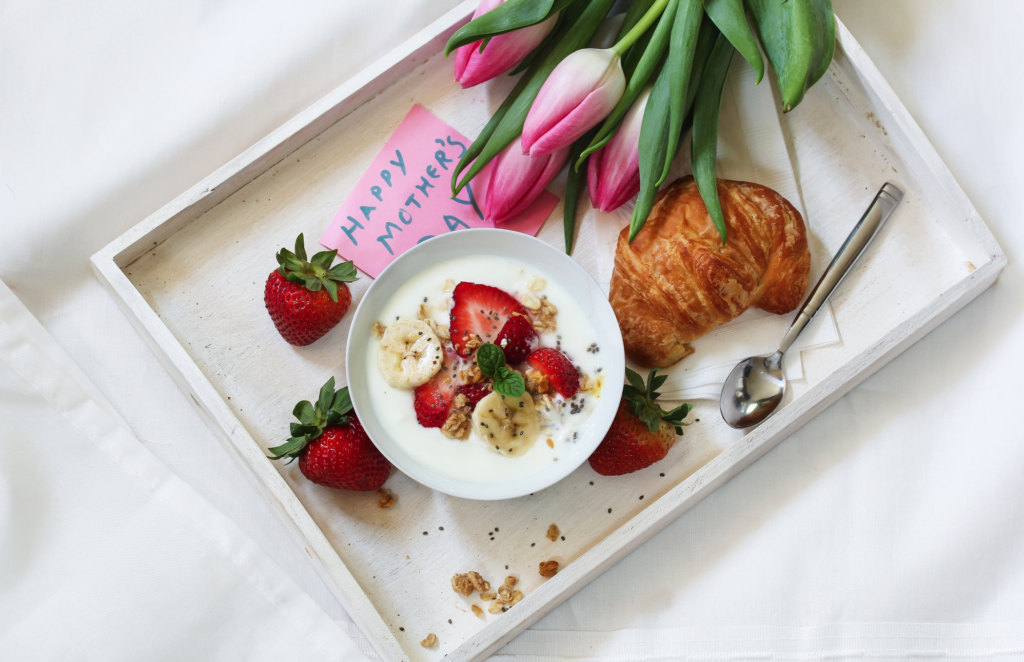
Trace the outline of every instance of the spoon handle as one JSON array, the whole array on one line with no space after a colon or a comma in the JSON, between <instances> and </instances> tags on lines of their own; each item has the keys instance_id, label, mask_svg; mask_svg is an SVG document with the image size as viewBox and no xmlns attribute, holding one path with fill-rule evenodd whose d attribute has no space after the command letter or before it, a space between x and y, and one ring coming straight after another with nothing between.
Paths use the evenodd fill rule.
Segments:
<instances>
[{"instance_id":1,"label":"spoon handle","mask_svg":"<svg viewBox=\"0 0 1024 662\"><path fill-rule=\"evenodd\" d=\"M803 305L779 347L778 354L786 352L846 275L853 264L868 245L902 199L903 191L888 181L883 185L866 211L838 251L812 292Z\"/></svg>"}]
</instances>

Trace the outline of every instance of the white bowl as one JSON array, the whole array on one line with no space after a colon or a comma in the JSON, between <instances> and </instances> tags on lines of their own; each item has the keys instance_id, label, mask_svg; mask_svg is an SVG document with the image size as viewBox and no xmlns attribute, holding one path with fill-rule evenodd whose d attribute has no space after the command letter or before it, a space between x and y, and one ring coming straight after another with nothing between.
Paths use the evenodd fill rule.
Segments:
<instances>
[{"instance_id":1,"label":"white bowl","mask_svg":"<svg viewBox=\"0 0 1024 662\"><path fill-rule=\"evenodd\" d=\"M361 423L376 446L399 470L423 485L456 497L480 500L509 499L537 492L557 482L578 468L598 446L610 427L620 401L625 369L623 343L614 312L597 283L570 257L547 243L522 233L495 229L475 229L453 232L432 238L412 248L392 262L368 288L354 314L346 348L346 376L352 403ZM429 267L441 262L468 255L489 255L513 259L532 267L551 281L560 284L581 307L593 326L601 350L603 386L590 420L568 454L561 455L558 461L535 473L513 479L482 484L454 479L434 472L413 459L392 437L375 415L365 378L368 361L376 362L376 343L372 343L372 323L378 319L391 294L399 287Z\"/></svg>"}]
</instances>

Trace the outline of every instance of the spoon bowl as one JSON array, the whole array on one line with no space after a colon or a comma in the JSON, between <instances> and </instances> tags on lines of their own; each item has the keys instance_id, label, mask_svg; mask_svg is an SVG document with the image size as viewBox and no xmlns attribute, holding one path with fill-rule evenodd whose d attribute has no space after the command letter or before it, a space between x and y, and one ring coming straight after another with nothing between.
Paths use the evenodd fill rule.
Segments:
<instances>
[{"instance_id":1,"label":"spoon bowl","mask_svg":"<svg viewBox=\"0 0 1024 662\"><path fill-rule=\"evenodd\" d=\"M734 428L746 428L759 424L770 416L777 409L783 398L786 386L786 378L781 366L782 354L777 352L771 356L761 356L748 358L735 366L725 382L720 401L720 412L727 424Z\"/></svg>"}]
</instances>

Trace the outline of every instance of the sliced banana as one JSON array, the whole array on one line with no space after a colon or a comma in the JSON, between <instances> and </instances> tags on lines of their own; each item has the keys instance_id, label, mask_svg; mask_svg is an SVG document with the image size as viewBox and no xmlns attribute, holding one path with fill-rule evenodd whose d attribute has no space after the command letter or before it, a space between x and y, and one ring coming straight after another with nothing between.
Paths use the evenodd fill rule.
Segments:
<instances>
[{"instance_id":1,"label":"sliced banana","mask_svg":"<svg viewBox=\"0 0 1024 662\"><path fill-rule=\"evenodd\" d=\"M425 321L410 319L400 319L388 325L380 341L378 352L378 367L385 381L392 387L402 389L412 389L429 381L442 368L444 356L442 345L436 334Z\"/></svg>"},{"instance_id":2,"label":"sliced banana","mask_svg":"<svg viewBox=\"0 0 1024 662\"><path fill-rule=\"evenodd\" d=\"M532 398L528 391L518 398L503 396L497 392L493 392L480 400L475 408L472 416L474 429L478 436L486 442L491 450L506 456L519 456L528 451L538 437L540 432L539 417Z\"/></svg>"}]
</instances>

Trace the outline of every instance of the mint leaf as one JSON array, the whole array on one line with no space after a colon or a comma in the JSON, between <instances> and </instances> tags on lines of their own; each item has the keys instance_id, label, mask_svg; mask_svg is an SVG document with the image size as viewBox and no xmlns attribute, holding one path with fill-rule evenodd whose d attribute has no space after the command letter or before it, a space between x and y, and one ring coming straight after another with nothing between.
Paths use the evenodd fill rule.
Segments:
<instances>
[{"instance_id":1,"label":"mint leaf","mask_svg":"<svg viewBox=\"0 0 1024 662\"><path fill-rule=\"evenodd\" d=\"M487 343L480 346L477 350L476 356L477 364L481 371L486 376L497 379L501 369L505 367L506 361L503 350L498 346L491 343Z\"/></svg>"},{"instance_id":2,"label":"mint leaf","mask_svg":"<svg viewBox=\"0 0 1024 662\"><path fill-rule=\"evenodd\" d=\"M498 369L498 373L494 377L493 390L504 396L508 397L519 398L525 393L525 382L522 374L503 366Z\"/></svg>"}]
</instances>

